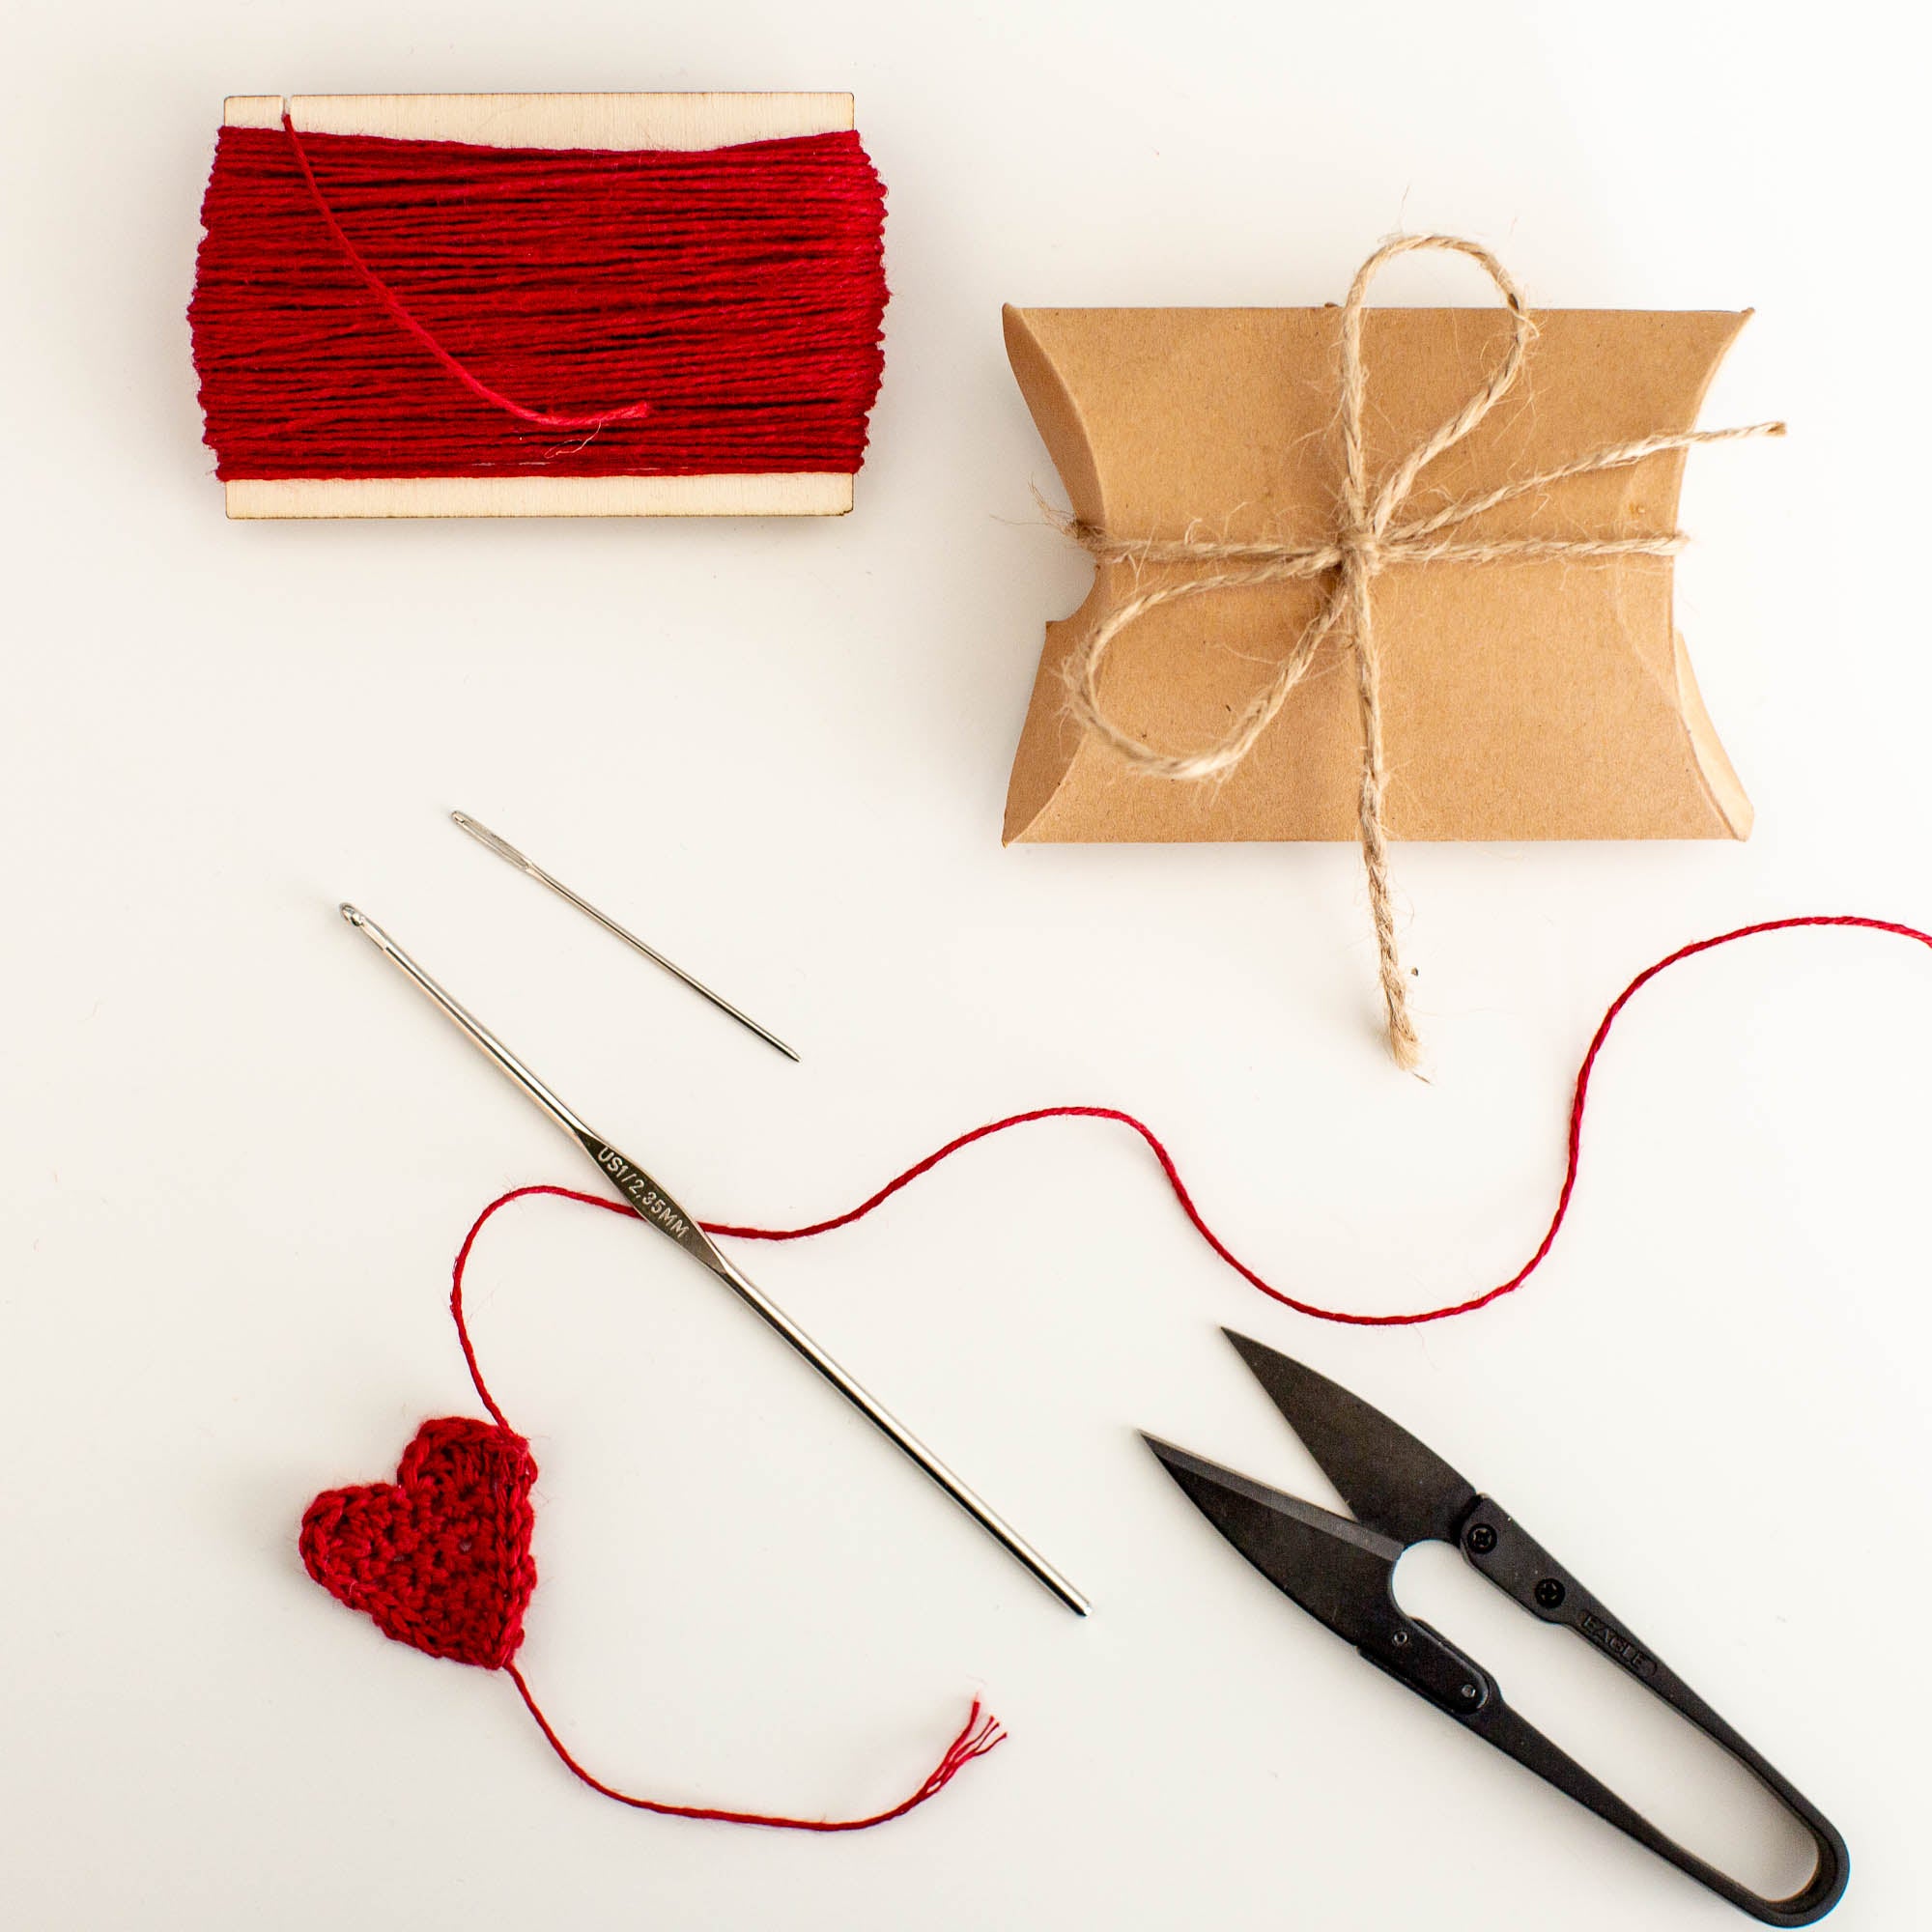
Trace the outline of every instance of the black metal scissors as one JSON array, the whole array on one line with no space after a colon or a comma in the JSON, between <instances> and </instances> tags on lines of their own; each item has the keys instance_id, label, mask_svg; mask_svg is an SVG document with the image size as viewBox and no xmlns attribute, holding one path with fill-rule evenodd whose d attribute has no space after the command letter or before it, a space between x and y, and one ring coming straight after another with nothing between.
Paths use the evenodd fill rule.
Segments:
<instances>
[{"instance_id":1,"label":"black metal scissors","mask_svg":"<svg viewBox=\"0 0 1932 1932\"><path fill-rule=\"evenodd\" d=\"M1403 1428L1335 1382L1244 1336L1224 1331L1355 1515L1353 1520L1271 1489L1151 1436L1145 1437L1180 1488L1237 1550L1274 1585L1394 1679L1658 1855L1764 1923L1790 1927L1813 1924L1835 1906L1848 1881L1848 1849L1832 1823L1508 1515ZM1405 1614L1392 1594L1394 1567L1408 1547L1432 1539L1458 1547L1480 1574L1541 1621L1570 1627L1721 1747L1801 1821L1816 1846L1816 1865L1806 1885L1786 1898L1768 1900L1673 1841L1508 1706L1492 1677L1427 1624Z\"/></svg>"}]
</instances>

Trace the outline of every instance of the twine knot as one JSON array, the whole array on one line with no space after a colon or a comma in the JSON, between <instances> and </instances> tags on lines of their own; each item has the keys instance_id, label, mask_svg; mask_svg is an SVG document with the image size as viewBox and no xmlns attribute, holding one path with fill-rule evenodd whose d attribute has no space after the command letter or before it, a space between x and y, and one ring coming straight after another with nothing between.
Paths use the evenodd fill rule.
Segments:
<instances>
[{"instance_id":1,"label":"twine knot","mask_svg":"<svg viewBox=\"0 0 1932 1932\"><path fill-rule=\"evenodd\" d=\"M1688 541L1680 529L1610 538L1469 536L1464 527L1487 511L1572 477L1628 467L1656 454L1697 444L1784 434L1782 422L1652 436L1593 450L1556 468L1457 500L1426 517L1396 521L1425 468L1482 422L1520 378L1535 329L1515 281L1491 251L1463 238L1434 235L1393 238L1372 254L1356 272L1342 312L1338 392L1343 469L1333 530L1318 539L1233 541L1129 539L1048 510L1048 518L1096 558L1127 563L1187 566L1190 573L1136 591L1108 611L1080 641L1068 662L1069 711L1078 724L1145 774L1181 782L1211 778L1243 762L1331 636L1354 660L1363 743L1358 816L1390 1053L1401 1066L1413 1071L1422 1057L1397 947L1384 828L1387 776L1381 723L1379 660L1371 589L1375 578L1396 565L1676 555ZM1104 658L1119 637L1148 612L1169 603L1226 590L1319 579L1326 583L1323 598L1264 687L1248 701L1220 739L1195 752L1169 754L1122 725L1107 710L1098 687ZM1363 432L1366 391L1361 334L1368 289L1383 265L1419 249L1461 253L1480 266L1499 295L1512 326L1505 354L1469 399L1370 485Z\"/></svg>"},{"instance_id":2,"label":"twine knot","mask_svg":"<svg viewBox=\"0 0 1932 1932\"><path fill-rule=\"evenodd\" d=\"M1372 578L1384 568L1384 549L1380 534L1370 525L1347 525L1337 533L1337 548L1342 552L1343 567Z\"/></svg>"}]
</instances>

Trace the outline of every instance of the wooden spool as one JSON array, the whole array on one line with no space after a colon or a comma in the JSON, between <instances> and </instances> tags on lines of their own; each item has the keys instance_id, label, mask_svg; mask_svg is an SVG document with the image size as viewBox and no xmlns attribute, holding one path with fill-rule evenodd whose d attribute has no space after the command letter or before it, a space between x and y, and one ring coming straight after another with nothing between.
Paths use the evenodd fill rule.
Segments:
<instances>
[{"instance_id":1,"label":"wooden spool","mask_svg":"<svg viewBox=\"0 0 1932 1932\"><path fill-rule=\"evenodd\" d=\"M298 131L536 148L702 150L749 142L851 130L855 104L849 93L713 93L233 96L224 102L224 124L234 128L279 128L285 105ZM853 474L828 471L680 476L389 478L235 480L225 484L227 515L233 519L484 517L838 516L853 509Z\"/></svg>"}]
</instances>

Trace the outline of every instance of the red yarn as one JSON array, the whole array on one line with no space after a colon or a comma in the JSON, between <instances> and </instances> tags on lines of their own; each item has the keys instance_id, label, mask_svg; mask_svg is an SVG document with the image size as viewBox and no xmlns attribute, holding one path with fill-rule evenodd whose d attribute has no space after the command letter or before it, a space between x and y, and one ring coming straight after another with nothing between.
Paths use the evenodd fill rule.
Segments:
<instances>
[{"instance_id":1,"label":"red yarn","mask_svg":"<svg viewBox=\"0 0 1932 1932\"><path fill-rule=\"evenodd\" d=\"M437 1655L505 1670L557 1758L586 1786L625 1805L668 1815L822 1833L856 1831L895 1819L929 1800L969 1763L998 1746L1006 1734L975 1702L965 1723L923 1784L896 1806L857 1819L823 1821L679 1804L630 1796L594 1776L566 1748L513 1662L535 1576L529 1557L529 1487L537 1472L523 1438L512 1431L483 1378L464 1312L464 1277L478 1236L496 1214L514 1201L547 1194L630 1216L627 1203L554 1184L518 1187L489 1204L470 1226L452 1266L451 1312L474 1387L495 1425L458 1417L426 1423L403 1458L396 1483L325 1492L305 1513L299 1548L311 1576L350 1606L365 1610L392 1636ZM1612 1002L1594 1034L1576 1079L1570 1114L1567 1168L1550 1222L1531 1257L1506 1282L1471 1298L1411 1314L1367 1315L1320 1307L1274 1288L1232 1253L1201 1216L1167 1149L1145 1123L1117 1108L1051 1106L1007 1117L957 1137L840 1215L787 1230L704 1223L714 1236L778 1241L807 1238L858 1221L951 1155L996 1133L1046 1118L1112 1120L1135 1129L1152 1152L1189 1221L1221 1260L1257 1289L1300 1313L1332 1321L1368 1325L1408 1325L1471 1313L1519 1289L1547 1258L1569 1210L1579 1168L1583 1118L1596 1061L1617 1018L1640 988L1675 963L1742 939L1803 927L1851 927L1889 933L1932 948L1932 934L1892 922L1843 915L1787 918L1748 925L1682 947L1638 974Z\"/></svg>"},{"instance_id":2,"label":"red yarn","mask_svg":"<svg viewBox=\"0 0 1932 1932\"><path fill-rule=\"evenodd\" d=\"M672 1803L627 1794L594 1776L567 1749L514 1662L537 1576L530 1551L534 1519L529 1494L538 1472L526 1440L511 1428L483 1379L463 1312L463 1279L477 1235L500 1207L526 1194L556 1194L605 1207L616 1204L554 1186L520 1189L491 1205L469 1229L453 1268L451 1308L466 1361L491 1424L460 1416L426 1421L405 1452L394 1483L355 1486L322 1492L303 1515L298 1546L310 1577L348 1606L367 1613L386 1635L437 1657L506 1672L553 1751L577 1778L603 1796L635 1809L675 1817L825 1833L860 1831L899 1818L936 1796L970 1763L995 1749L1008 1734L975 1698L965 1721L920 1786L887 1809L850 1819L814 1819Z\"/></svg>"},{"instance_id":3,"label":"red yarn","mask_svg":"<svg viewBox=\"0 0 1932 1932\"><path fill-rule=\"evenodd\" d=\"M589 1774L563 1745L512 1660L524 1637L523 1619L537 1578L529 1548L534 1522L529 1494L538 1472L526 1440L505 1425L486 1394L496 1425L457 1416L425 1422L403 1456L395 1482L323 1492L304 1513L298 1546L311 1577L347 1605L368 1614L386 1634L431 1655L507 1673L553 1750L577 1777L601 1794L633 1808L680 1817L823 1833L858 1831L900 1817L936 1795L969 1763L997 1747L1007 1734L975 1699L964 1724L924 1780L910 1796L886 1810L850 1820L815 1820L673 1804L627 1795ZM460 1261L455 1302L460 1331Z\"/></svg>"},{"instance_id":4,"label":"red yarn","mask_svg":"<svg viewBox=\"0 0 1932 1932\"><path fill-rule=\"evenodd\" d=\"M881 373L883 188L855 133L829 133L698 152L514 149L297 132L285 115L283 129L222 128L202 212L204 230L189 315L209 440L221 479L530 474L583 476L857 470Z\"/></svg>"},{"instance_id":5,"label":"red yarn","mask_svg":"<svg viewBox=\"0 0 1932 1932\"><path fill-rule=\"evenodd\" d=\"M583 1783L604 1796L633 1808L669 1816L828 1833L861 1831L899 1818L938 1794L969 1763L992 1750L1006 1738L1006 1732L975 1700L961 1728L928 1776L915 1792L895 1805L876 1813L849 1820L810 1820L665 1803L636 1797L610 1786L583 1768L562 1743L513 1663L506 1669L540 1730L558 1758Z\"/></svg>"},{"instance_id":6,"label":"red yarn","mask_svg":"<svg viewBox=\"0 0 1932 1932\"><path fill-rule=\"evenodd\" d=\"M1791 917L1750 924L1681 947L1638 974L1610 1004L1592 1037L1576 1079L1570 1112L1566 1171L1549 1223L1530 1258L1505 1281L1472 1297L1412 1313L1369 1314L1334 1309L1308 1301L1274 1287L1234 1253L1205 1220L1166 1147L1145 1122L1119 1109L1087 1105L1047 1106L1005 1117L958 1136L897 1176L854 1208L832 1217L789 1229L705 1222L705 1231L716 1237L778 1242L808 1238L850 1225L872 1212L906 1186L965 1148L1009 1129L1047 1119L1081 1118L1113 1121L1134 1129L1151 1151L1187 1219L1221 1261L1258 1291L1303 1315L1336 1323L1369 1326L1416 1325L1472 1313L1520 1289L1547 1259L1569 1211L1579 1170L1583 1120L1595 1064L1618 1017L1640 989L1672 965L1737 941L1767 933L1809 927L1850 927L1888 933L1932 948L1932 935L1909 925L1852 915ZM464 1322L461 1301L462 1273L477 1233L499 1208L526 1196L551 1194L624 1215L634 1212L626 1203L559 1186L537 1185L515 1189L488 1205L472 1227L457 1258L452 1306L462 1345L479 1392L492 1413L500 1415L483 1384Z\"/></svg>"},{"instance_id":7,"label":"red yarn","mask_svg":"<svg viewBox=\"0 0 1932 1932\"><path fill-rule=\"evenodd\" d=\"M449 353L403 305L368 265L336 217L324 195L290 113L285 108L281 124L298 168L320 216L353 269L400 327L414 337L448 372L479 398L535 426L561 429L595 429L616 421L639 420L650 412L648 403L640 403L590 414L555 414L528 410L483 384Z\"/></svg>"}]
</instances>

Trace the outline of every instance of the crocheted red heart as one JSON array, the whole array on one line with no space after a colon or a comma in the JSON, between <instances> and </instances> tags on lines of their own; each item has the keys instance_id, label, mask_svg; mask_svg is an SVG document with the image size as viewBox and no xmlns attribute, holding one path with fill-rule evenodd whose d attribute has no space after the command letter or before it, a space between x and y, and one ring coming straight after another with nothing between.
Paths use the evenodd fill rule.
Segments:
<instances>
[{"instance_id":1,"label":"crocheted red heart","mask_svg":"<svg viewBox=\"0 0 1932 1932\"><path fill-rule=\"evenodd\" d=\"M367 1612L385 1634L435 1656L494 1669L508 1663L523 1640L523 1618L537 1577L529 1550L534 1518L528 1494L538 1471L524 1438L505 1428L467 1417L425 1421L400 1461L396 1482L325 1491L303 1515L298 1549L310 1576L348 1606Z\"/></svg>"}]
</instances>

